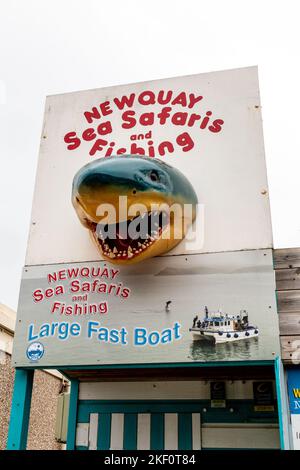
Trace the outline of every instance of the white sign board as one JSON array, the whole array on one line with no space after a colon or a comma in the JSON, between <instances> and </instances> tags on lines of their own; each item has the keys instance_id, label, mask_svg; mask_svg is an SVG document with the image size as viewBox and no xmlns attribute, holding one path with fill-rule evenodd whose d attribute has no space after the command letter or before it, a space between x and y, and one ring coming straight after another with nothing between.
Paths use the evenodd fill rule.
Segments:
<instances>
[{"instance_id":1,"label":"white sign board","mask_svg":"<svg viewBox=\"0 0 300 470\"><path fill-rule=\"evenodd\" d=\"M279 353L279 336L275 292L272 250L251 250L246 251L179 256L156 257L139 264L121 267L103 262L93 262L25 267L21 287L13 359L15 367L100 365L214 362L273 360Z\"/></svg>"},{"instance_id":2,"label":"white sign board","mask_svg":"<svg viewBox=\"0 0 300 470\"><path fill-rule=\"evenodd\" d=\"M107 155L140 153L163 160L180 170L193 185L203 209L203 244L189 247L183 242L179 244L171 254L218 252L251 249L272 248L272 239L257 72L257 67L246 68L77 92L47 97L34 198L26 265L81 262L99 260L100 256L87 231L80 224L71 203L71 188L74 175L84 165L96 159Z\"/></svg>"},{"instance_id":3,"label":"white sign board","mask_svg":"<svg viewBox=\"0 0 300 470\"><path fill-rule=\"evenodd\" d=\"M289 399L289 403L291 423L292 438L293 446L293 450L300 450L300 372L298 367L287 369L287 383Z\"/></svg>"}]
</instances>

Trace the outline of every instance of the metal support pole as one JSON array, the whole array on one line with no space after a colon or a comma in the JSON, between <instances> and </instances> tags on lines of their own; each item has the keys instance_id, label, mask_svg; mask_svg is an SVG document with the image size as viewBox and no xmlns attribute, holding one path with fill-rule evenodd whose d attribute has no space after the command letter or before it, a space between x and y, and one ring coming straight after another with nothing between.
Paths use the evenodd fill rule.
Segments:
<instances>
[{"instance_id":1,"label":"metal support pole","mask_svg":"<svg viewBox=\"0 0 300 470\"><path fill-rule=\"evenodd\" d=\"M282 450L289 450L290 448L289 432L288 415L288 404L286 386L283 367L282 362L280 357L277 357L275 361L275 369L276 389L278 409L279 426L280 438L280 446Z\"/></svg>"},{"instance_id":2,"label":"metal support pole","mask_svg":"<svg viewBox=\"0 0 300 470\"><path fill-rule=\"evenodd\" d=\"M31 400L34 369L16 369L15 374L14 388L12 402L8 437L7 448L9 450L25 450L26 448L28 431L30 411Z\"/></svg>"},{"instance_id":3,"label":"metal support pole","mask_svg":"<svg viewBox=\"0 0 300 470\"><path fill-rule=\"evenodd\" d=\"M71 380L70 402L69 409L68 423L67 438L67 450L74 450L76 445L76 431L77 419L78 399L78 395L79 385L78 380Z\"/></svg>"}]
</instances>

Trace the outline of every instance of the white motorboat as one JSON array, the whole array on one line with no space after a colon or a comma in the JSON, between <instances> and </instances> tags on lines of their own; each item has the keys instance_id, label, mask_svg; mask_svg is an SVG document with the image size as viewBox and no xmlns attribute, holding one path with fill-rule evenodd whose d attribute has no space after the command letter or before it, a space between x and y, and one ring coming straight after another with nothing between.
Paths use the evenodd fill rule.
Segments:
<instances>
[{"instance_id":1,"label":"white motorboat","mask_svg":"<svg viewBox=\"0 0 300 470\"><path fill-rule=\"evenodd\" d=\"M244 340L259 336L258 326L249 325L248 314L246 310L241 310L239 315L232 315L226 314L220 311L211 313L209 313L207 306L205 308L205 316L201 321L196 314L193 320L193 326L189 330L192 334L194 340L205 340L212 341L215 343L221 343Z\"/></svg>"}]
</instances>

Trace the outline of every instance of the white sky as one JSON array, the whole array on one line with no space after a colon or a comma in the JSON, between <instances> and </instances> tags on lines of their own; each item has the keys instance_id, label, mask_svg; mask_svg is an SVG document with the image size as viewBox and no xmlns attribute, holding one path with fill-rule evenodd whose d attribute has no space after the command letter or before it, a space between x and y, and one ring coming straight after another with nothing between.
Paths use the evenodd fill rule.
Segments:
<instances>
[{"instance_id":1,"label":"white sky","mask_svg":"<svg viewBox=\"0 0 300 470\"><path fill-rule=\"evenodd\" d=\"M300 50L299 1L235 0L185 0L154 0L150 2L131 0L80 0L2 0L0 10L0 131L1 185L0 301L16 309L22 267L24 263L45 96L51 94L182 75L254 65L259 65L260 86L275 247L300 246L300 232L299 207L300 199L299 124Z\"/></svg>"}]
</instances>

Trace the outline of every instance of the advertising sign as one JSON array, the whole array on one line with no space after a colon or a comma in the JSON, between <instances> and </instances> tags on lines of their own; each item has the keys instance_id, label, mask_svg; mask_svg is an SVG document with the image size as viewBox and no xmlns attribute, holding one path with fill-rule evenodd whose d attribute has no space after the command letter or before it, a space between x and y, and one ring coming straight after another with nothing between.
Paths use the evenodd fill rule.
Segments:
<instances>
[{"instance_id":1,"label":"advertising sign","mask_svg":"<svg viewBox=\"0 0 300 470\"><path fill-rule=\"evenodd\" d=\"M300 450L300 371L297 369L291 369L287 371L287 383L288 387L289 403L291 418L292 430L293 446L294 450Z\"/></svg>"},{"instance_id":2,"label":"advertising sign","mask_svg":"<svg viewBox=\"0 0 300 470\"><path fill-rule=\"evenodd\" d=\"M272 360L279 354L279 339L276 308L274 276L271 250L251 250L247 251L181 256L166 256L149 259L143 263L126 266L110 265L104 262L38 266L25 268L21 288L13 361L15 366L44 366L126 364L182 363L223 361Z\"/></svg>"},{"instance_id":3,"label":"advertising sign","mask_svg":"<svg viewBox=\"0 0 300 470\"><path fill-rule=\"evenodd\" d=\"M262 382L253 382L254 405L254 410L258 412L274 411L275 407L274 406L274 400L273 383L270 381L264 381Z\"/></svg>"},{"instance_id":4,"label":"advertising sign","mask_svg":"<svg viewBox=\"0 0 300 470\"><path fill-rule=\"evenodd\" d=\"M219 382L210 382L210 389L211 407L214 408L225 408L226 406L226 391L225 382L221 381L223 382L217 381Z\"/></svg>"},{"instance_id":5,"label":"advertising sign","mask_svg":"<svg viewBox=\"0 0 300 470\"><path fill-rule=\"evenodd\" d=\"M13 361L16 366L44 366L167 363L261 360L274 359L279 350L272 252L272 236L263 143L257 71L256 66L241 69L175 78L51 96L47 97L26 261L21 286Z\"/></svg>"},{"instance_id":6,"label":"advertising sign","mask_svg":"<svg viewBox=\"0 0 300 470\"><path fill-rule=\"evenodd\" d=\"M103 202L115 204L117 194L148 206L152 201L192 203L198 201L197 238L193 243L186 243L186 238L169 252L173 255L251 249L272 248L272 236L263 141L261 110L256 66L239 69L167 79L57 95L47 97L32 213L26 265L32 265L94 261L103 258L103 251L99 251L91 239L95 234L93 223L98 222L94 206ZM115 168L110 156L147 155L153 163L135 163L132 167L120 158ZM111 185L106 185L106 191L96 191L94 176L100 172L102 184L105 176L110 179ZM181 173L175 176L170 167ZM164 254L165 249L153 254ZM192 188L187 195L187 185ZM158 161L171 166L162 166ZM89 168L82 170L89 163Z\"/></svg>"}]
</instances>

